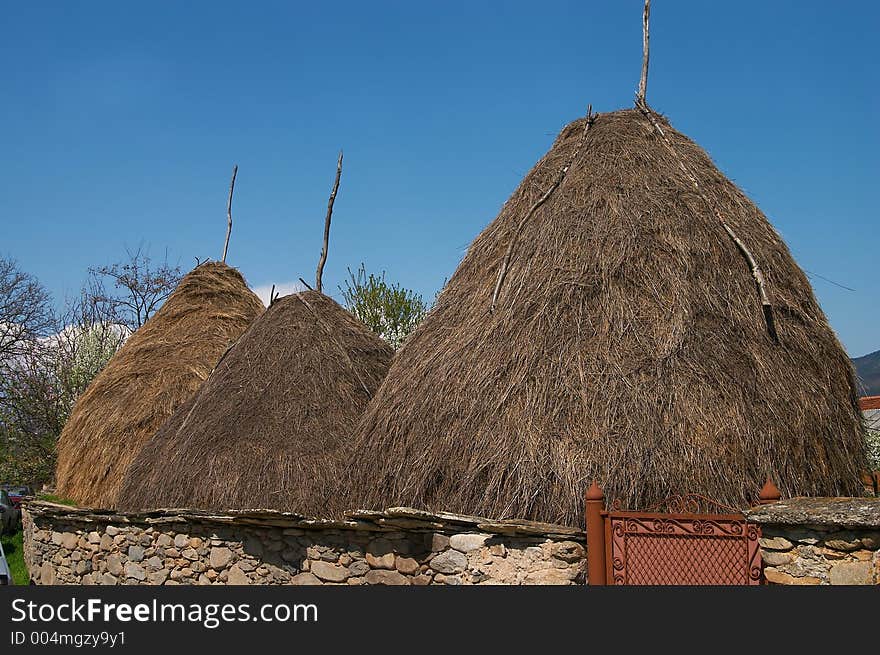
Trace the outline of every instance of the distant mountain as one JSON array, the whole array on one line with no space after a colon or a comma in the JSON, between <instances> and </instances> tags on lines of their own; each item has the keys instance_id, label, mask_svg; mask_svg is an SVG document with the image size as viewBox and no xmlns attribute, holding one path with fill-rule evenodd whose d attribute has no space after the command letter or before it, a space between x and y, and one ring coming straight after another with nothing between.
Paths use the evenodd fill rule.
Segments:
<instances>
[{"instance_id":1,"label":"distant mountain","mask_svg":"<svg viewBox=\"0 0 880 655\"><path fill-rule=\"evenodd\" d=\"M860 393L864 395L880 395L880 350L852 360L860 381Z\"/></svg>"}]
</instances>

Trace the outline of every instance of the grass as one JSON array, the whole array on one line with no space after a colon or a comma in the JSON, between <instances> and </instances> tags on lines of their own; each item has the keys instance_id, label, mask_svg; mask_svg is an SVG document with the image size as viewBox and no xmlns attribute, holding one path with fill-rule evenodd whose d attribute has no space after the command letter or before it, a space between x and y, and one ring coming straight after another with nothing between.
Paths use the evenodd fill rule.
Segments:
<instances>
[{"instance_id":1,"label":"grass","mask_svg":"<svg viewBox=\"0 0 880 655\"><path fill-rule=\"evenodd\" d=\"M20 528L15 534L3 534L0 539L13 580L14 585L29 585L29 574L24 561L23 546L23 533ZM75 502L68 499L50 494L37 494L36 499L69 506L76 506Z\"/></svg>"},{"instance_id":2,"label":"grass","mask_svg":"<svg viewBox=\"0 0 880 655\"><path fill-rule=\"evenodd\" d=\"M74 501L61 497L50 494L39 494L35 497L39 500L50 502L63 505L72 506L76 506L76 503Z\"/></svg>"},{"instance_id":3,"label":"grass","mask_svg":"<svg viewBox=\"0 0 880 655\"><path fill-rule=\"evenodd\" d=\"M1 537L3 550L13 578L13 583L17 585L27 585L29 582L29 574L24 562L23 551L23 532L19 529L15 534L5 534Z\"/></svg>"}]
</instances>

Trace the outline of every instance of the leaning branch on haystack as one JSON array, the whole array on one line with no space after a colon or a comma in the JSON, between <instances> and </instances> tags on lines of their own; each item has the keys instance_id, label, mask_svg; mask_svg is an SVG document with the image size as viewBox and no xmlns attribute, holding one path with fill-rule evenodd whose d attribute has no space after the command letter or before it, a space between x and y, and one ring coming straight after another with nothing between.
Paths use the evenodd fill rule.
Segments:
<instances>
[{"instance_id":1,"label":"leaning branch on haystack","mask_svg":"<svg viewBox=\"0 0 880 655\"><path fill-rule=\"evenodd\" d=\"M301 277L298 278L298 279L302 285L303 284L308 290L315 290Z\"/></svg>"},{"instance_id":2,"label":"leaning branch on haystack","mask_svg":"<svg viewBox=\"0 0 880 655\"><path fill-rule=\"evenodd\" d=\"M763 272L750 250L731 228L718 208L703 191L696 176L685 164L673 144L655 118L646 100L646 94L649 59L649 30L650 0L645 0L643 16L643 60L639 85L635 105L650 121L660 136L662 141L674 157L683 173L688 177L699 196L705 202L747 261L758 288L764 316L770 335L774 340L778 340L772 308L766 289L766 282Z\"/></svg>"},{"instance_id":3,"label":"leaning branch on haystack","mask_svg":"<svg viewBox=\"0 0 880 655\"><path fill-rule=\"evenodd\" d=\"M341 150L338 157L336 173L334 184L329 198L327 211L325 219L325 225L323 243L321 254L316 273L316 290L322 293L322 276L323 270L327 257L329 242L329 234L333 207L339 186L342 169L343 153Z\"/></svg>"},{"instance_id":4,"label":"leaning branch on haystack","mask_svg":"<svg viewBox=\"0 0 880 655\"><path fill-rule=\"evenodd\" d=\"M221 262L225 263L232 227L232 214L231 212L235 181L237 173L237 165L234 165L232 175L228 197L227 206L227 229L224 247Z\"/></svg>"},{"instance_id":5,"label":"leaning branch on haystack","mask_svg":"<svg viewBox=\"0 0 880 655\"><path fill-rule=\"evenodd\" d=\"M736 234L726 221L722 213L703 191L696 175L687 167L677 151L674 145L657 121L651 108L643 101L637 101L637 107L650 121L660 136L663 143L675 158L681 170L689 179L698 195L709 208L745 258L757 285L765 319L770 335L774 340L778 340L773 314L772 305L766 290L766 281L763 272L754 256L746 245Z\"/></svg>"},{"instance_id":6,"label":"leaning branch on haystack","mask_svg":"<svg viewBox=\"0 0 880 655\"><path fill-rule=\"evenodd\" d=\"M490 309L490 313L494 311L499 293L505 279L512 256L522 229L534 214L550 197L560 185L577 157L585 140L586 134L598 115L592 115L592 105L589 104L583 131L580 139L567 163L561 168L556 178L544 194L533 204L520 222L511 239L506 252L493 293Z\"/></svg>"}]
</instances>

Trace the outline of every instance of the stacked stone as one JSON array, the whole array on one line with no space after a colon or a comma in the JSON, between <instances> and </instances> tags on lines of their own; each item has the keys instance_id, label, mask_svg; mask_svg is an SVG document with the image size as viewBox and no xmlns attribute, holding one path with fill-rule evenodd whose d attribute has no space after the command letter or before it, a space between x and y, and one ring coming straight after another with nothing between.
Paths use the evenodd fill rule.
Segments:
<instances>
[{"instance_id":1,"label":"stacked stone","mask_svg":"<svg viewBox=\"0 0 880 655\"><path fill-rule=\"evenodd\" d=\"M762 528L761 546L765 577L768 583L790 585L880 585L880 498L795 498L752 510L747 513L749 520L760 524Z\"/></svg>"},{"instance_id":2,"label":"stacked stone","mask_svg":"<svg viewBox=\"0 0 880 655\"><path fill-rule=\"evenodd\" d=\"M761 539L762 555L765 567L764 572L767 581L772 584L803 585L831 584L836 585L853 585L880 584L880 531L871 533L847 531L801 530L787 529L774 536L769 536Z\"/></svg>"},{"instance_id":3,"label":"stacked stone","mask_svg":"<svg viewBox=\"0 0 880 655\"><path fill-rule=\"evenodd\" d=\"M340 551L329 548L311 547L303 564L303 571L291 579L292 584L404 585L547 584L565 585L583 581L584 546L576 542L534 538L504 539L486 533L462 533L450 535L439 533L426 533L417 538L414 534L390 533L371 540L362 548Z\"/></svg>"},{"instance_id":4,"label":"stacked stone","mask_svg":"<svg viewBox=\"0 0 880 655\"><path fill-rule=\"evenodd\" d=\"M481 518L457 516L443 523L451 515L431 521L421 512L420 519L402 518L400 509L391 514L373 513L350 522L319 521L262 513L212 517L195 514L186 522L179 512L164 515L113 515L34 504L25 512L25 556L33 580L41 584L142 584L147 585L206 584L376 585L583 584L586 565L583 539L576 529L525 523L486 523ZM494 528L496 532L471 530L479 525Z\"/></svg>"},{"instance_id":5,"label":"stacked stone","mask_svg":"<svg viewBox=\"0 0 880 655\"><path fill-rule=\"evenodd\" d=\"M160 532L151 527L105 525L89 531L70 526L67 531L40 529L33 530L28 556L32 579L42 584L82 584L86 585L147 584L175 584L175 579L192 583L229 576L214 554L210 542L198 537L190 538L186 535ZM209 567L210 560L219 565Z\"/></svg>"}]
</instances>

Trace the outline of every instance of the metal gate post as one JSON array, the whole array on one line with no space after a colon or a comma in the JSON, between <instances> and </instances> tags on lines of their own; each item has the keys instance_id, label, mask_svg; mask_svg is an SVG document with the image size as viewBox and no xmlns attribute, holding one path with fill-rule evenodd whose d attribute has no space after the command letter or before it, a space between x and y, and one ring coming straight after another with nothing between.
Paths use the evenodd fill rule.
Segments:
<instances>
[{"instance_id":1,"label":"metal gate post","mask_svg":"<svg viewBox=\"0 0 880 655\"><path fill-rule=\"evenodd\" d=\"M769 475L768 475L765 483L759 493L759 504L771 504L777 502L781 499L781 495L778 489L772 481Z\"/></svg>"},{"instance_id":2,"label":"metal gate post","mask_svg":"<svg viewBox=\"0 0 880 655\"><path fill-rule=\"evenodd\" d=\"M586 493L586 521L587 543L587 556L588 562L587 581L589 585L606 585L606 552L604 519L602 515L604 509L604 495L598 484L594 481Z\"/></svg>"}]
</instances>

